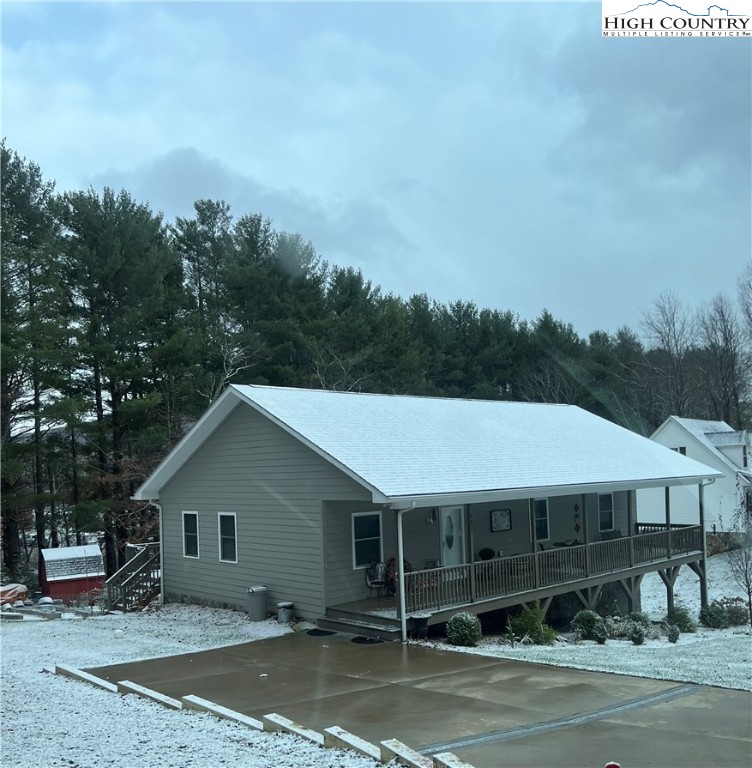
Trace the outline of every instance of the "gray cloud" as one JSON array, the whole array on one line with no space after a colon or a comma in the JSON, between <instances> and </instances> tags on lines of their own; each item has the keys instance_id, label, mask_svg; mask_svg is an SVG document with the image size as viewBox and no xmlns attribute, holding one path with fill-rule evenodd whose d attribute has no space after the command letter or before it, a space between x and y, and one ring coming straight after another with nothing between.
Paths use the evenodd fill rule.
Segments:
<instances>
[{"instance_id":1,"label":"gray cloud","mask_svg":"<svg viewBox=\"0 0 752 768\"><path fill-rule=\"evenodd\" d=\"M659 292L673 289L694 307L721 289L729 292L750 251L750 49L747 41L602 40L597 31L599 4L498 3L462 4L143 4L40 6L38 25L13 13L3 32L4 125L10 145L32 158L64 189L94 183L126 188L168 216L190 215L196 198L226 199L236 216L260 211L279 229L301 233L329 261L361 267L370 280L404 296L424 291L441 301L464 298L533 318L545 307L583 332L637 324L642 311Z\"/></svg>"},{"instance_id":2,"label":"gray cloud","mask_svg":"<svg viewBox=\"0 0 752 768\"><path fill-rule=\"evenodd\" d=\"M272 220L276 229L297 233L312 241L320 254L335 261L357 262L362 266L385 259L398 261L399 257L415 249L409 239L391 220L388 211L378 203L360 198L352 198L333 203L315 199L299 191L274 189L262 184L251 176L235 171L216 159L191 148L180 148L169 152L133 170L112 170L94 177L91 182L96 189L106 186L126 189L138 200L148 202L155 211L161 211L169 222L176 216L192 216L194 202L200 198L220 199L229 203L235 218L247 213L261 213Z\"/></svg>"},{"instance_id":3,"label":"gray cloud","mask_svg":"<svg viewBox=\"0 0 752 768\"><path fill-rule=\"evenodd\" d=\"M559 173L581 174L599 179L610 185L631 181L650 197L651 189L645 189L646 178L669 185L672 179L681 182L686 193L691 193L693 183L748 196L750 187L752 91L752 48L747 40L711 40L695 41L638 39L627 42L597 37L583 23L547 56L534 49L528 51L528 74L540 97L574 104L580 112L580 123L551 159L553 168Z\"/></svg>"}]
</instances>

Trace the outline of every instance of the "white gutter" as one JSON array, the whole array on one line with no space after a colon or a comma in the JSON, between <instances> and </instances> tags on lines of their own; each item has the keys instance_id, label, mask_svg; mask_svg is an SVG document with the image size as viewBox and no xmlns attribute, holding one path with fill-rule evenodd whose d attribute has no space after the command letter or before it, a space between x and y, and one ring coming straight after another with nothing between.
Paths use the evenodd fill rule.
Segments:
<instances>
[{"instance_id":1,"label":"white gutter","mask_svg":"<svg viewBox=\"0 0 752 768\"><path fill-rule=\"evenodd\" d=\"M700 482L722 476L722 473L710 472L706 475L689 477L640 480L549 486L535 486L515 488L419 495L391 496L388 500L392 508L398 510L419 507L449 506L473 503L498 502L533 497L541 497L604 493L626 490L635 490L647 488L663 488L668 486L695 485Z\"/></svg>"},{"instance_id":2,"label":"white gutter","mask_svg":"<svg viewBox=\"0 0 752 768\"><path fill-rule=\"evenodd\" d=\"M415 502L411 502L413 503L408 507L397 511L398 560L399 600L401 639L402 643L407 643L406 599L405 596L404 559L404 546L403 537L402 516L410 509L415 509Z\"/></svg>"},{"instance_id":3,"label":"white gutter","mask_svg":"<svg viewBox=\"0 0 752 768\"><path fill-rule=\"evenodd\" d=\"M164 546L163 523L163 511L160 503L154 500L150 500L149 503L158 509L159 517L159 553L160 575L160 605L165 605L164 592Z\"/></svg>"}]
</instances>

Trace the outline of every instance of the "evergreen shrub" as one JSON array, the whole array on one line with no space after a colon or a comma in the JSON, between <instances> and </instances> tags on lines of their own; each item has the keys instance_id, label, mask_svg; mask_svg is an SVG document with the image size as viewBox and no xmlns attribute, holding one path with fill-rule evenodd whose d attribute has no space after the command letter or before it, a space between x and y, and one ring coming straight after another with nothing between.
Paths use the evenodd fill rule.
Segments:
<instances>
[{"instance_id":1,"label":"evergreen shrub","mask_svg":"<svg viewBox=\"0 0 752 768\"><path fill-rule=\"evenodd\" d=\"M579 633L580 637L585 640L592 640L596 639L595 634L596 627L603 626L605 630L603 618L593 611L589 610L581 610L575 615L570 624L572 631Z\"/></svg>"},{"instance_id":2,"label":"evergreen shrub","mask_svg":"<svg viewBox=\"0 0 752 768\"><path fill-rule=\"evenodd\" d=\"M606 643L608 637L608 633L604 622L601 622L594 627L592 632L593 638L597 643L602 645Z\"/></svg>"},{"instance_id":3,"label":"evergreen shrub","mask_svg":"<svg viewBox=\"0 0 752 768\"><path fill-rule=\"evenodd\" d=\"M684 606L677 604L666 615L664 619L668 624L675 624L682 633L695 633L697 625L688 609Z\"/></svg>"},{"instance_id":4,"label":"evergreen shrub","mask_svg":"<svg viewBox=\"0 0 752 768\"><path fill-rule=\"evenodd\" d=\"M524 640L526 637L531 642L537 645L553 645L556 637L554 629L544 622L544 612L536 602L536 604L523 610L519 615L510 619L510 628L514 635Z\"/></svg>"},{"instance_id":5,"label":"evergreen shrub","mask_svg":"<svg viewBox=\"0 0 752 768\"><path fill-rule=\"evenodd\" d=\"M447 624L446 634L448 642L453 645L468 647L475 647L482 637L481 623L477 616L467 612L462 612L456 614L450 618Z\"/></svg>"},{"instance_id":6,"label":"evergreen shrub","mask_svg":"<svg viewBox=\"0 0 752 768\"><path fill-rule=\"evenodd\" d=\"M748 624L750 619L749 610L743 599L739 597L724 597L718 602L724 606L726 611L728 624L730 626L742 626Z\"/></svg>"},{"instance_id":7,"label":"evergreen shrub","mask_svg":"<svg viewBox=\"0 0 752 768\"><path fill-rule=\"evenodd\" d=\"M630 631L629 638L635 645L641 645L645 642L646 632L644 626L636 622L632 622Z\"/></svg>"}]
</instances>

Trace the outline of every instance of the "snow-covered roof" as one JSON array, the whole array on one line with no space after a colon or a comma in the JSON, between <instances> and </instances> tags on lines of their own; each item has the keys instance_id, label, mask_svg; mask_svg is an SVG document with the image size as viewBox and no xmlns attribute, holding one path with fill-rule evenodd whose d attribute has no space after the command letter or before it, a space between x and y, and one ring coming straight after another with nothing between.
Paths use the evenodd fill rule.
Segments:
<instances>
[{"instance_id":1,"label":"snow-covered roof","mask_svg":"<svg viewBox=\"0 0 752 768\"><path fill-rule=\"evenodd\" d=\"M706 436L711 443L717 446L737 446L749 444L748 435L747 430L742 430L738 431L730 430L731 431L707 433Z\"/></svg>"},{"instance_id":2,"label":"snow-covered roof","mask_svg":"<svg viewBox=\"0 0 752 768\"><path fill-rule=\"evenodd\" d=\"M101 551L98 545L83 545L79 546L62 547L45 549L41 550L46 563L56 560L68 560L81 558L98 557L101 559Z\"/></svg>"},{"instance_id":3,"label":"snow-covered roof","mask_svg":"<svg viewBox=\"0 0 752 768\"><path fill-rule=\"evenodd\" d=\"M752 472L739 466L723 452L719 450L719 446L750 445L749 434L746 430L739 431L735 430L724 421L718 421L691 419L671 416L656 431L653 436L657 435L666 423L673 421L682 427L719 461L723 463L731 472L740 475L748 481L752 479Z\"/></svg>"},{"instance_id":4,"label":"snow-covered roof","mask_svg":"<svg viewBox=\"0 0 752 768\"><path fill-rule=\"evenodd\" d=\"M353 393L257 386L233 385L218 399L133 496L138 499L157 499L161 490L240 403L254 408L371 491L374 502L402 507L411 505L509 499L532 494L547 495L695 483L720 473L575 406Z\"/></svg>"},{"instance_id":5,"label":"snow-covered roof","mask_svg":"<svg viewBox=\"0 0 752 768\"><path fill-rule=\"evenodd\" d=\"M40 552L44 560L46 577L49 582L105 575L104 563L101 551L97 545L84 545L82 546L66 547L43 549Z\"/></svg>"}]
</instances>

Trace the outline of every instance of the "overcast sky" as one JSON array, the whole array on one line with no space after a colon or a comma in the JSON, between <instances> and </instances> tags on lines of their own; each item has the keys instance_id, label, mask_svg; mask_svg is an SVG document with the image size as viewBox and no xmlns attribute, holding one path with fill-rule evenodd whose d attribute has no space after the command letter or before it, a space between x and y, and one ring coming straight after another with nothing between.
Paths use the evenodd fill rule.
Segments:
<instances>
[{"instance_id":1,"label":"overcast sky","mask_svg":"<svg viewBox=\"0 0 752 768\"><path fill-rule=\"evenodd\" d=\"M227 3L2 3L3 131L9 147L39 164L58 189L122 187L167 216L190 215L195 199L206 197L229 201L235 215L261 211L278 229L301 233L330 262L358 267L383 289L405 296L422 292L442 301L467 299L533 320L546 308L582 333L638 325L642 313L661 292L672 290L692 308L721 291L733 295L737 277L752 254L751 152L752 121L751 40L601 39L600 3Z\"/></svg>"}]
</instances>

